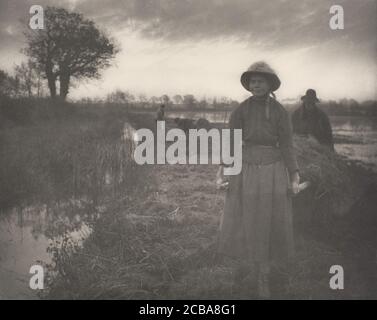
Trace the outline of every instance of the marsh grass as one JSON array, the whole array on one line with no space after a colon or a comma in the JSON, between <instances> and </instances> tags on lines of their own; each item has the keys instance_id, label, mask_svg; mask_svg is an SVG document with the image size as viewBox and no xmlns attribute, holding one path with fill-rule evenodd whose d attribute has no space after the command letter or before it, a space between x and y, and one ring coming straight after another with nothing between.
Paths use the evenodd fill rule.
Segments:
<instances>
[{"instance_id":1,"label":"marsh grass","mask_svg":"<svg viewBox=\"0 0 377 320\"><path fill-rule=\"evenodd\" d=\"M55 267L56 276L49 284L49 290L45 292L47 298L61 299L256 299L255 286L252 279L246 279L243 284L235 285L232 280L236 262L216 255L216 242L219 223L224 205L224 193L216 191L214 183L217 166L195 165L181 165L177 166L161 165L148 170L147 183L138 185L123 198L115 197L106 207L100 218L93 225L93 232L82 248L73 253L57 252L59 271ZM367 290L365 286L376 273L370 272L364 274L360 271L373 266L370 253L376 251L374 242L363 259L359 258L358 246L365 246L366 242L357 233L347 216L354 216L358 209L350 210L363 194L366 184L370 179L367 172L349 166L337 155L333 154L313 141L297 138L295 143L303 179L311 181L312 186L294 199L294 212L297 254L295 261L284 268L275 268L272 273L274 298L313 299L330 299L376 297L375 285ZM333 264L341 264L350 275L347 289L343 292L334 292L329 289L329 267ZM139 115L130 115L136 123L153 126L154 122ZM369 219L369 226L363 225L363 232L376 230ZM355 238L349 239L351 233Z\"/></svg>"},{"instance_id":2,"label":"marsh grass","mask_svg":"<svg viewBox=\"0 0 377 320\"><path fill-rule=\"evenodd\" d=\"M0 207L3 211L14 206L23 207L34 204L48 204L73 199L85 198L90 200L94 206L107 197L126 192L135 183L137 169L134 164L131 157L133 147L132 142L124 139L123 128L128 113L121 109L111 110L93 107L78 108L73 105L58 106L44 100L28 101L11 101L7 107L2 106L2 118L7 120L1 130L0 182ZM24 116L28 121L20 120ZM8 111L14 107L18 110ZM21 114L20 110L24 110L25 114ZM18 104L28 102L23 106Z\"/></svg>"},{"instance_id":3,"label":"marsh grass","mask_svg":"<svg viewBox=\"0 0 377 320\"><path fill-rule=\"evenodd\" d=\"M25 206L32 203L50 203L58 213L63 209L55 203L75 203L74 199L85 199L90 207L100 211L99 217L91 222L92 231L81 247L69 246L69 237L63 237L59 246L49 248L55 262L48 266L47 287L42 297L57 299L187 299L256 298L250 280L237 287L232 281L234 261L222 259L216 255L216 240L219 222L224 204L224 194L215 190L214 181L217 167L204 165L156 166L151 167L135 165L130 158L132 146L122 139L123 122L128 121L136 128L143 127L154 129L154 118L144 114L130 113L119 105L108 108L92 106L79 107L74 105L59 111L44 110L50 105L36 105L30 121L21 122L23 114L2 113L0 191L0 207ZM371 223L374 215L360 227L361 233L355 233L354 220L347 220L349 215L354 217L360 206L350 210L362 197L365 187L373 178L361 169L350 167L338 156L331 153L313 141L296 138L295 143L303 180L311 180L312 186L294 199L298 254L295 264L284 270L275 270L275 277L287 279L283 285L276 281L276 298L356 298L368 296L363 286L376 273L360 274L360 269L371 268L370 252L375 251L375 241L371 244L363 259L358 258L359 248L366 248L366 242L359 236L369 230L371 235L375 235L376 225ZM347 292L335 294L328 290L328 264L341 264L354 276ZM75 213L86 210L74 205L69 210ZM369 296L376 297L376 287L370 287ZM356 255L351 260L350 253Z\"/></svg>"}]
</instances>

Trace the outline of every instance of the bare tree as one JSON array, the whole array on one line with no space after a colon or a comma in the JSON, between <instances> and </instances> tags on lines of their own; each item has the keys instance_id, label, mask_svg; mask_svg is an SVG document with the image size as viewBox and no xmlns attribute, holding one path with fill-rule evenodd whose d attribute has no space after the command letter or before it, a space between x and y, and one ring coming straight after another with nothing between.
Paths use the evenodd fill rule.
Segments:
<instances>
[{"instance_id":1,"label":"bare tree","mask_svg":"<svg viewBox=\"0 0 377 320\"><path fill-rule=\"evenodd\" d=\"M189 94L188 95L184 95L183 98L183 104L188 108L193 108L195 107L197 102L194 96L195 95Z\"/></svg>"},{"instance_id":2,"label":"bare tree","mask_svg":"<svg viewBox=\"0 0 377 320\"><path fill-rule=\"evenodd\" d=\"M138 98L139 102L144 103L148 101L148 100L145 94L143 93L142 93L138 95Z\"/></svg>"},{"instance_id":3,"label":"bare tree","mask_svg":"<svg viewBox=\"0 0 377 320\"><path fill-rule=\"evenodd\" d=\"M168 95L164 94L160 99L162 103L166 106L169 106L171 103L170 97Z\"/></svg>"},{"instance_id":4,"label":"bare tree","mask_svg":"<svg viewBox=\"0 0 377 320\"><path fill-rule=\"evenodd\" d=\"M40 70L43 70L45 78L47 79L51 97L55 97L57 93L56 86L57 79L59 79L60 85L60 98L65 99L69 91L70 83L72 79L92 78L99 78L99 71L103 68L110 66L110 61L118 51L114 43L103 33L97 29L93 21L84 18L82 14L70 12L62 8L52 7L47 7L45 11L45 29L39 30L28 29L25 33L27 39L28 45L24 51L36 64Z\"/></svg>"},{"instance_id":5,"label":"bare tree","mask_svg":"<svg viewBox=\"0 0 377 320\"><path fill-rule=\"evenodd\" d=\"M149 100L153 106L156 104L160 103L161 101L160 97L152 96Z\"/></svg>"},{"instance_id":6,"label":"bare tree","mask_svg":"<svg viewBox=\"0 0 377 320\"><path fill-rule=\"evenodd\" d=\"M19 96L20 92L20 82L18 78L17 77L13 77L9 75L5 71L1 70L0 71L0 96L16 97Z\"/></svg>"},{"instance_id":7,"label":"bare tree","mask_svg":"<svg viewBox=\"0 0 377 320\"><path fill-rule=\"evenodd\" d=\"M8 74L4 71L0 69L0 96L7 95L9 94L8 79Z\"/></svg>"},{"instance_id":8,"label":"bare tree","mask_svg":"<svg viewBox=\"0 0 377 320\"><path fill-rule=\"evenodd\" d=\"M134 101L134 96L127 91L123 91L119 89L118 89L113 92L107 95L107 102L114 103L128 103Z\"/></svg>"},{"instance_id":9,"label":"bare tree","mask_svg":"<svg viewBox=\"0 0 377 320\"><path fill-rule=\"evenodd\" d=\"M29 59L27 62L23 62L15 67L15 77L19 80L20 90L22 95L26 95L29 97L35 95L39 97L41 94L42 87L41 78L41 71L37 68L36 64Z\"/></svg>"},{"instance_id":10,"label":"bare tree","mask_svg":"<svg viewBox=\"0 0 377 320\"><path fill-rule=\"evenodd\" d=\"M203 108L204 109L208 107L208 101L207 103L206 99L202 98L204 99L202 99L198 102L198 106L199 108Z\"/></svg>"},{"instance_id":11,"label":"bare tree","mask_svg":"<svg viewBox=\"0 0 377 320\"><path fill-rule=\"evenodd\" d=\"M174 95L173 98L173 102L174 100L175 104L182 104L183 100L183 99L181 95Z\"/></svg>"}]
</instances>

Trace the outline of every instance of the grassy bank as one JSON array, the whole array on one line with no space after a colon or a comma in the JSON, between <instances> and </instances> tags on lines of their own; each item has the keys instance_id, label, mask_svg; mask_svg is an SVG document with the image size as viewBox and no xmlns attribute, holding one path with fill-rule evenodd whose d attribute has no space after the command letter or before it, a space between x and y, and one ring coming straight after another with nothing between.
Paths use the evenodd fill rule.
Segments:
<instances>
[{"instance_id":1,"label":"grassy bank","mask_svg":"<svg viewBox=\"0 0 377 320\"><path fill-rule=\"evenodd\" d=\"M215 190L214 179L217 167L209 165L148 165L148 177L127 200L116 197L107 205L100 219L95 222L92 235L86 240L84 247L65 259L60 259L57 277L51 281L47 297L58 299L179 299L183 298L204 299L222 299L255 298L255 283L249 278L241 285L233 285L232 278L234 261L216 256L216 240L220 218L224 204L224 192ZM375 206L373 183L377 179L369 172L356 166L350 166L338 156L331 153L311 140L296 139L295 143L303 179L312 181L312 186L294 199L295 234L297 253L295 261L290 265L273 271L273 298L327 298L331 299L350 298L377 298L375 262L376 243L375 238L377 224L373 210ZM329 289L330 267L337 264L343 266L346 274L346 290L334 291ZM133 113L130 117L135 126L154 127L153 119Z\"/></svg>"},{"instance_id":2,"label":"grassy bank","mask_svg":"<svg viewBox=\"0 0 377 320\"><path fill-rule=\"evenodd\" d=\"M107 197L127 192L132 185L136 178L136 171L130 158L132 145L123 140L123 130L124 124L127 119L127 113L121 108L80 107L74 104L54 102L50 100L40 100L21 99L2 101L0 110L1 128L0 137L1 141L0 170L0 207L3 212L7 209L15 206L22 207L38 204L49 204L72 199L82 199L95 206Z\"/></svg>"}]
</instances>

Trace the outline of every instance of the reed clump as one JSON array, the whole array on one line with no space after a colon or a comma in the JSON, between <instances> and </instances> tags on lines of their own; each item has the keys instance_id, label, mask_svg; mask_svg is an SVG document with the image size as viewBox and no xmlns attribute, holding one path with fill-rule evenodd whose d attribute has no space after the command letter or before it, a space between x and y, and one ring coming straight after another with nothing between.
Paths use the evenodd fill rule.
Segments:
<instances>
[{"instance_id":1,"label":"reed clump","mask_svg":"<svg viewBox=\"0 0 377 320\"><path fill-rule=\"evenodd\" d=\"M87 111L79 108L72 111L59 111L58 114L65 113L66 117L39 118L27 125L22 122L16 121L1 129L0 140L1 145L0 156L0 207L3 211L14 206L23 207L34 204L47 204L70 199L87 199L95 205L108 196L126 192L131 187L136 176L135 165L132 159L133 142L124 138L123 132L124 124L127 119L126 114L112 113L107 110L98 110L87 107ZM35 109L47 109L47 105L31 107ZM49 108L57 108L53 104ZM29 109L24 105L25 112ZM68 109L75 106L67 106Z\"/></svg>"}]
</instances>

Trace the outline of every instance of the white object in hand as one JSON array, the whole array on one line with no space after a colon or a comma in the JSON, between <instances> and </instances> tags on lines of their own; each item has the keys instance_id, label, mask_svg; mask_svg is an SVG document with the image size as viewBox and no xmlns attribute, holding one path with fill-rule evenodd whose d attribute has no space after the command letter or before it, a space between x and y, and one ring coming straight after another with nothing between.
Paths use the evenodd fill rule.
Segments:
<instances>
[{"instance_id":1,"label":"white object in hand","mask_svg":"<svg viewBox=\"0 0 377 320\"><path fill-rule=\"evenodd\" d=\"M230 182L226 182L220 181L222 182L217 182L217 189L226 189L228 187L229 183Z\"/></svg>"},{"instance_id":2,"label":"white object in hand","mask_svg":"<svg viewBox=\"0 0 377 320\"><path fill-rule=\"evenodd\" d=\"M308 187L310 186L310 182L308 181L306 181L304 182L300 184L299 184L298 188L298 192L300 192L304 190Z\"/></svg>"},{"instance_id":3,"label":"white object in hand","mask_svg":"<svg viewBox=\"0 0 377 320\"><path fill-rule=\"evenodd\" d=\"M223 179L223 168L224 167L220 166L217 172L216 177L216 181L217 189L224 189L228 187L229 182Z\"/></svg>"},{"instance_id":4,"label":"white object in hand","mask_svg":"<svg viewBox=\"0 0 377 320\"><path fill-rule=\"evenodd\" d=\"M307 182L304 182L300 184L298 184L296 191L298 192L294 192L293 188L291 187L289 187L290 192L294 195L296 195L307 188L308 187L310 186L310 182L309 181L305 181Z\"/></svg>"}]
</instances>

